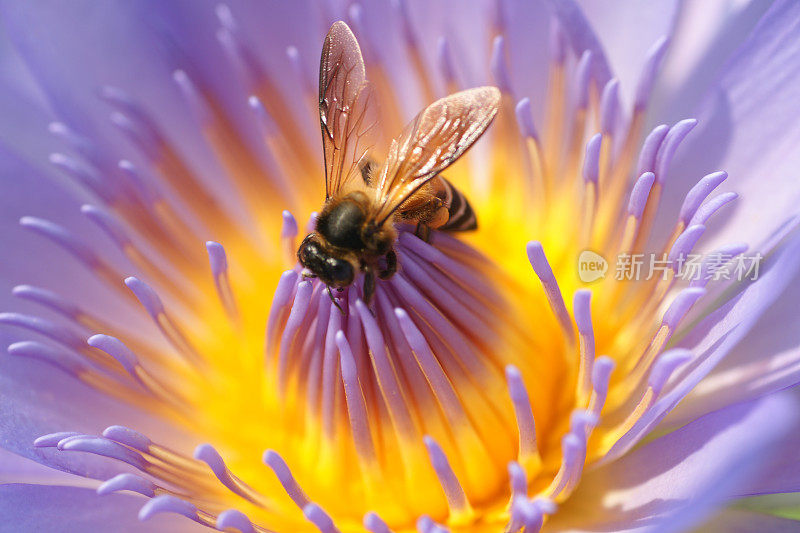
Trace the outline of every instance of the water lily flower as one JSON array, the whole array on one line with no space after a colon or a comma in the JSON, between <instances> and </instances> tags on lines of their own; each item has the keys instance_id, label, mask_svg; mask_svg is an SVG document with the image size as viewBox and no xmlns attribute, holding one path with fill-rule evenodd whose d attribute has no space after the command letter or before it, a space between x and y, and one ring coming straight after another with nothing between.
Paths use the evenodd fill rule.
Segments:
<instances>
[{"instance_id":1,"label":"water lily flower","mask_svg":"<svg viewBox=\"0 0 800 533\"><path fill-rule=\"evenodd\" d=\"M797 492L800 409L790 388L800 381L799 187L795 173L800 163L800 3L792 1L647 2L548 0L342 2L338 1L5 1L0 3L4 30L0 37L0 243L0 339L9 350L0 359L0 505L3 531L99 531L384 532L729 531L795 531L798 523L752 504L754 496ZM334 21L345 21L357 39L379 108L373 133L376 159L416 113L438 98L472 87L494 85L502 94L498 117L472 150L443 172L469 199L477 215L476 232L433 231L429 243L401 224L397 241L398 271L365 303L361 275L340 293L304 276L295 252L325 200L316 78L323 38Z\"/></svg>"}]
</instances>

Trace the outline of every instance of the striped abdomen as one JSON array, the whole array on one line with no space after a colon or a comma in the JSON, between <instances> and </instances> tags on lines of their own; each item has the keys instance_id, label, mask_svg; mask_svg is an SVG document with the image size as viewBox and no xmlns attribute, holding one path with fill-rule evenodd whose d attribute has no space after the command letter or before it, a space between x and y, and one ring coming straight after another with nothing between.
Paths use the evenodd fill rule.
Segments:
<instances>
[{"instance_id":1,"label":"striped abdomen","mask_svg":"<svg viewBox=\"0 0 800 533\"><path fill-rule=\"evenodd\" d=\"M477 219L475 213L467 199L461 192L442 176L438 176L434 181L433 185L436 197L442 200L443 204L443 208L447 209L449 215L445 223L435 228L444 231L465 231L477 229Z\"/></svg>"}]
</instances>

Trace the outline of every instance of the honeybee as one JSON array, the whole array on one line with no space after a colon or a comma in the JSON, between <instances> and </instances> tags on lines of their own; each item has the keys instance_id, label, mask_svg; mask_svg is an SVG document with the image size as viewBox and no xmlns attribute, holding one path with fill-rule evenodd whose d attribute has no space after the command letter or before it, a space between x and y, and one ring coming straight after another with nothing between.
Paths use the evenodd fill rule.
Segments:
<instances>
[{"instance_id":1,"label":"honeybee","mask_svg":"<svg viewBox=\"0 0 800 533\"><path fill-rule=\"evenodd\" d=\"M359 45L349 27L342 21L333 24L324 40L319 71L319 112L324 154L326 201L316 221L316 228L300 244L297 256L306 277L316 277L326 284L330 298L338 306L330 288L342 289L352 284L358 272L364 272L363 299L368 305L374 293L376 278L390 279L397 270L397 257L393 247L397 237L395 222L416 223L417 235L428 241L430 229L460 231L477 229L474 211L465 197L440 174L470 148L492 122L499 108L500 92L496 87L480 87L459 92L436 101L419 113L391 143L385 160L379 168L369 157L369 148L359 146L374 122L370 122L373 95L365 75L365 68Z\"/></svg>"}]
</instances>

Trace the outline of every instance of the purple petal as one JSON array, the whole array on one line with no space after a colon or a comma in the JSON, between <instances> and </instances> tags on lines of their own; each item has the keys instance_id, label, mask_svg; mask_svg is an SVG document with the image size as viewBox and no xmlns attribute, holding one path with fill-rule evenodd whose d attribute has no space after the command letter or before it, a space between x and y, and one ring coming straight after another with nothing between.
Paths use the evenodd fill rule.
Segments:
<instances>
[{"instance_id":1,"label":"purple petal","mask_svg":"<svg viewBox=\"0 0 800 533\"><path fill-rule=\"evenodd\" d=\"M800 329L795 326L800 320L800 311L797 304L800 299L800 276L795 275L786 285L776 302L770 306L751 331L725 358L678 406L665 421L672 425L684 423L706 413L734 403L750 400L800 383Z\"/></svg>"},{"instance_id":2,"label":"purple petal","mask_svg":"<svg viewBox=\"0 0 800 533\"><path fill-rule=\"evenodd\" d=\"M800 189L796 185L796 170L800 161L800 153L796 148L800 140L800 103L793 88L800 82L800 28L795 22L800 15L800 3L780 0L774 4L726 65L714 86L709 91L697 114L701 123L689 140L686 151L679 151L680 165L673 165L672 176L683 181L682 187L697 182L697 171L711 167L726 170L731 177L719 187L719 192L737 192L741 197L722 228L704 244L705 249L715 249L731 241L744 241L757 251L770 232L800 211Z\"/></svg>"},{"instance_id":3,"label":"purple petal","mask_svg":"<svg viewBox=\"0 0 800 533\"><path fill-rule=\"evenodd\" d=\"M0 448L0 472L2 472L0 479L3 483L15 483L70 486L95 488L98 484L97 480L90 479L58 470L26 458L6 450Z\"/></svg>"},{"instance_id":4,"label":"purple petal","mask_svg":"<svg viewBox=\"0 0 800 533\"><path fill-rule=\"evenodd\" d=\"M628 454L617 461L586 474L576 493L558 510L546 531L585 530L642 531L641 526L647 524L647 530L668 531L683 531L696 525L756 476L778 444L800 421L797 403L789 396L772 396L750 403L740 404L709 414Z\"/></svg>"},{"instance_id":5,"label":"purple petal","mask_svg":"<svg viewBox=\"0 0 800 533\"><path fill-rule=\"evenodd\" d=\"M24 457L60 470L98 479L106 480L121 471L119 463L86 453L58 451L49 447L35 447L34 442L41 436L61 432L96 434L106 427L119 424L134 428L179 449L186 449L185 435L180 429L153 416L88 388L55 368L35 361L6 356L0 358L0 447ZM7 346L8 333L0 330L0 345Z\"/></svg>"},{"instance_id":6,"label":"purple petal","mask_svg":"<svg viewBox=\"0 0 800 533\"><path fill-rule=\"evenodd\" d=\"M718 513L710 520L702 525L702 531L709 533L747 533L758 532L781 533L795 533L800 527L800 522L790 519L743 509L729 508Z\"/></svg>"},{"instance_id":7,"label":"purple petal","mask_svg":"<svg viewBox=\"0 0 800 533\"><path fill-rule=\"evenodd\" d=\"M98 496L92 489L68 487L19 484L0 485L0 514L3 518L3 528L9 531L109 531L132 533L138 532L169 531L177 533L202 532L208 530L182 517L165 515L156 517L145 524L137 520L137 511L144 500L140 497L124 494L117 494Z\"/></svg>"},{"instance_id":8,"label":"purple petal","mask_svg":"<svg viewBox=\"0 0 800 533\"><path fill-rule=\"evenodd\" d=\"M720 69L731 56L731 52L741 45L770 6L770 2L747 1L743 2L682 2L677 25L671 39L669 56L665 59L662 94L665 100L664 105L657 112L662 121L665 117L678 118L692 112L709 87L717 81Z\"/></svg>"},{"instance_id":9,"label":"purple petal","mask_svg":"<svg viewBox=\"0 0 800 533\"><path fill-rule=\"evenodd\" d=\"M33 214L57 216L59 222L73 228L89 228L87 221L80 215L80 201L74 195L74 188L63 179L57 181L50 175L10 154L0 147L0 239L6 251L0 264L0 302L4 310L8 310L12 301L18 309L18 302L11 296L11 290L15 283L23 280L30 284L49 288L55 279L63 276L75 281L74 285L86 287L93 277L66 252L26 228L21 227L18 222L21 217ZM44 261L31 261L31 257L48 257L59 264L61 268L53 269ZM81 287L68 288L63 296L79 296ZM46 137L46 130L39 134ZM25 179L17 178L25 175Z\"/></svg>"},{"instance_id":10,"label":"purple petal","mask_svg":"<svg viewBox=\"0 0 800 533\"><path fill-rule=\"evenodd\" d=\"M800 238L796 238L770 257L769 267L762 272L757 280L744 287L741 292L706 316L678 343L679 347L687 349L695 354L695 359L680 368L663 395L655 404L609 452L609 457L618 457L631 448L639 439L650 431L723 359L751 330L765 310L776 301L796 274L800 265Z\"/></svg>"}]
</instances>

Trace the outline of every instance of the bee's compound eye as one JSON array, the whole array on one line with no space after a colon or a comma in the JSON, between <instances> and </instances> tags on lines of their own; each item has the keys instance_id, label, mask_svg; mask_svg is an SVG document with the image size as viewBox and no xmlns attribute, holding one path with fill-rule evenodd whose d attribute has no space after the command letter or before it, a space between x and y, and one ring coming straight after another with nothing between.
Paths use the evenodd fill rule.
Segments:
<instances>
[{"instance_id":1,"label":"bee's compound eye","mask_svg":"<svg viewBox=\"0 0 800 533\"><path fill-rule=\"evenodd\" d=\"M320 249L318 243L313 238L313 234L306 237L299 246L297 254L298 259L301 265L312 270L313 272L312 264L316 261L314 261L320 254Z\"/></svg>"},{"instance_id":2,"label":"bee's compound eye","mask_svg":"<svg viewBox=\"0 0 800 533\"><path fill-rule=\"evenodd\" d=\"M326 273L328 277L336 286L341 287L347 286L352 283L355 275L354 270L349 261L328 257L326 263Z\"/></svg>"}]
</instances>

